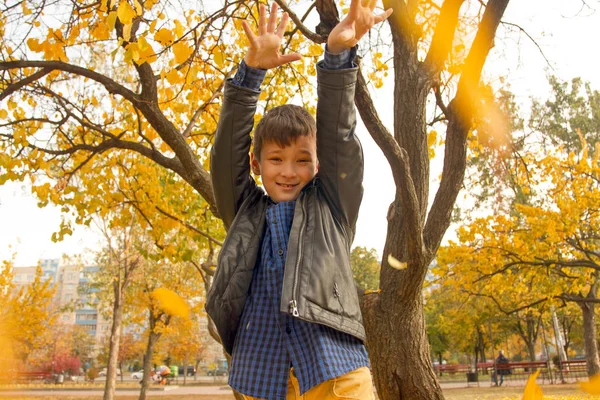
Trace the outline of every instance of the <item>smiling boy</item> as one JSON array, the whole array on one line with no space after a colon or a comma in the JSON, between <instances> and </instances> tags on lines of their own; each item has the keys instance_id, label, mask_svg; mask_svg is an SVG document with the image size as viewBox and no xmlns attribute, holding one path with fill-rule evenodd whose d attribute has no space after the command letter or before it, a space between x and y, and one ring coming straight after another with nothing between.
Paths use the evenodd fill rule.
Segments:
<instances>
[{"instance_id":1,"label":"smiling boy","mask_svg":"<svg viewBox=\"0 0 600 400\"><path fill-rule=\"evenodd\" d=\"M211 156L211 173L216 203L228 233L219 257L217 270L207 300L206 309L216 326L225 349L232 357L229 384L247 399L283 400L373 399L373 392L368 357L364 346L365 334L349 258L362 192L363 163L361 146L355 134L356 118L353 104L357 73L353 60L358 40L375 24L385 20L392 12L374 15L376 0L352 0L348 15L329 34L324 60L317 64L318 100L316 121L302 106L286 105L269 110L258 124L253 135L253 152L249 155L253 122L262 81L266 70L300 59L298 54L281 54L279 49L288 20L286 12L277 26L277 5L273 3L268 21L264 5L260 6L257 36L245 21L243 25L250 47L235 76L226 84L222 108ZM262 179L264 190L257 185L250 174L250 169Z\"/></svg>"}]
</instances>

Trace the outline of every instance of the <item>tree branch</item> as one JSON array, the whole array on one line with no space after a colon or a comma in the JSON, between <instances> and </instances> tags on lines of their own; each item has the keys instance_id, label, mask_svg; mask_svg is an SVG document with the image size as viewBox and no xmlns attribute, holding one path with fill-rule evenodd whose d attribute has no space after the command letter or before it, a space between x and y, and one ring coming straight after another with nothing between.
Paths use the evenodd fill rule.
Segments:
<instances>
[{"instance_id":1,"label":"tree branch","mask_svg":"<svg viewBox=\"0 0 600 400\"><path fill-rule=\"evenodd\" d=\"M421 223L419 217L419 204L414 184L410 172L410 165L406 151L401 148L380 119L368 91L367 85L361 69L359 69L355 98L355 103L364 124L374 140L383 152L390 165L396 187L396 196L400 198L401 205L407 218L404 228L408 237L411 238L409 246L409 260L420 260L423 254L423 247Z\"/></svg>"},{"instance_id":2,"label":"tree branch","mask_svg":"<svg viewBox=\"0 0 600 400\"><path fill-rule=\"evenodd\" d=\"M183 221L179 218L167 212L158 206L154 206L158 211L165 216L173 220L178 222L187 228L191 230L196 233L197 233L206 238L210 241L222 247L224 243L218 240L190 224Z\"/></svg>"},{"instance_id":3,"label":"tree branch","mask_svg":"<svg viewBox=\"0 0 600 400\"><path fill-rule=\"evenodd\" d=\"M37 68L48 69L50 73L55 70L76 74L90 79L103 85L109 93L120 95L134 104L139 104L140 100L137 94L107 77L94 71L74 65L58 61L30 61L21 60L15 61L0 62L0 71L15 69L32 68Z\"/></svg>"},{"instance_id":4,"label":"tree branch","mask_svg":"<svg viewBox=\"0 0 600 400\"><path fill-rule=\"evenodd\" d=\"M5 90L0 93L0 101L9 96L13 93L30 84L40 79L51 72L51 70L47 68L42 68L42 69L27 77L15 83L8 85Z\"/></svg>"},{"instance_id":5,"label":"tree branch","mask_svg":"<svg viewBox=\"0 0 600 400\"><path fill-rule=\"evenodd\" d=\"M445 0L442 5L438 21L432 38L432 42L424 62L424 67L430 79L434 79L442 71L452 49L452 45L458 21L459 13L460 8L465 0Z\"/></svg>"},{"instance_id":6,"label":"tree branch","mask_svg":"<svg viewBox=\"0 0 600 400\"><path fill-rule=\"evenodd\" d=\"M304 36L313 42L321 44L326 42L327 37L316 33L307 28L297 14L294 13L286 3L285 0L275 0L282 10L288 13L291 19Z\"/></svg>"},{"instance_id":7,"label":"tree branch","mask_svg":"<svg viewBox=\"0 0 600 400\"><path fill-rule=\"evenodd\" d=\"M166 118L160 109L156 100L156 79L147 63L141 65L139 71L142 87L142 96L138 95L107 77L91 70L59 61L11 61L7 62L0 62L0 71L21 68L45 68L67 72L86 77L103 85L109 93L119 95L129 101L140 110L149 123L176 154L181 164L181 168L172 169L191 185L208 203L214 215L218 216L209 174L202 166L197 157L173 123ZM125 145L121 148L135 149L134 142L118 142ZM171 166L176 167L172 162ZM156 161L154 157L150 158Z\"/></svg>"},{"instance_id":8,"label":"tree branch","mask_svg":"<svg viewBox=\"0 0 600 400\"><path fill-rule=\"evenodd\" d=\"M498 25L510 0L490 0L485 10L472 46L466 59L464 70L459 81L456 97L450 103L447 116L449 121L447 132L442 179L430 211L425 228L425 244L430 251L436 251L450 223L452 211L463 181L466 167L466 144L467 134L472 125L473 108L478 94L478 88L482 69L493 43Z\"/></svg>"},{"instance_id":9,"label":"tree branch","mask_svg":"<svg viewBox=\"0 0 600 400\"><path fill-rule=\"evenodd\" d=\"M213 103L217 98L221 96L226 80L233 71L232 69L227 76L223 80L218 88L214 92L211 97L200 106L194 113L182 135L184 138L188 138L201 115L205 111L207 106Z\"/></svg>"}]
</instances>

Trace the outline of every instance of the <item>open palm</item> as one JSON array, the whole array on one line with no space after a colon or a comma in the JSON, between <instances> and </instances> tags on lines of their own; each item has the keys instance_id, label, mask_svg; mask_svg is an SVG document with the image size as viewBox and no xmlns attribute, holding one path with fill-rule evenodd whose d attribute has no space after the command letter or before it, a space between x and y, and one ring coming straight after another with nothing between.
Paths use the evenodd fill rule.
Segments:
<instances>
[{"instance_id":1,"label":"open palm","mask_svg":"<svg viewBox=\"0 0 600 400\"><path fill-rule=\"evenodd\" d=\"M378 0L352 0L348 14L331 32L328 39L328 48L330 52L337 53L355 46L359 41L372 27L388 18L392 12L391 8L382 13L377 15L373 13Z\"/></svg>"},{"instance_id":2,"label":"open palm","mask_svg":"<svg viewBox=\"0 0 600 400\"><path fill-rule=\"evenodd\" d=\"M243 28L250 43L250 47L244 59L247 65L253 68L268 69L274 68L300 59L301 55L297 53L293 53L285 55L281 53L280 48L283 37L289 18L288 14L284 13L278 25L277 24L277 11L278 7L276 3L272 3L271 10L267 21L265 5L261 4L259 7L259 15L258 34L256 36L246 21L242 21Z\"/></svg>"}]
</instances>

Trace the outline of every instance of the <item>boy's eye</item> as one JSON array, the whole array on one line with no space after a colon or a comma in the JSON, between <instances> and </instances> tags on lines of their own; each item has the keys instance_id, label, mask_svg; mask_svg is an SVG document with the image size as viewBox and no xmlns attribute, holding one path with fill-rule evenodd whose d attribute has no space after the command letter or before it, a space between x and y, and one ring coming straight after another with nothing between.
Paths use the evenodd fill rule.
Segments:
<instances>
[{"instance_id":1,"label":"boy's eye","mask_svg":"<svg viewBox=\"0 0 600 400\"><path fill-rule=\"evenodd\" d=\"M297 161L300 163L308 163L312 160L308 159L301 159Z\"/></svg>"}]
</instances>

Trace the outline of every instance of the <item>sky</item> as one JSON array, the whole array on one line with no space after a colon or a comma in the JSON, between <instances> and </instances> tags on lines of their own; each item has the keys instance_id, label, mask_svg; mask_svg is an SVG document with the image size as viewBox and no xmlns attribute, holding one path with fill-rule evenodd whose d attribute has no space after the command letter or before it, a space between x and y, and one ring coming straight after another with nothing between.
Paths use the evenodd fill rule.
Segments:
<instances>
[{"instance_id":1,"label":"sky","mask_svg":"<svg viewBox=\"0 0 600 400\"><path fill-rule=\"evenodd\" d=\"M496 88L509 86L519 102L526 105L531 96L541 99L546 98L549 90L546 80L547 73L551 73L564 80L580 77L591 83L593 89L600 90L600 78L596 61L597 53L597 40L600 36L600 0L585 0L589 7L584 7L582 0L511 0L505 14L504 21L520 26L534 39L543 52L543 57L537 46L523 33L507 32L508 27L501 27L495 44L484 68L484 75ZM28 185L23 183L8 183L0 187L0 260L9 259L15 253L15 266L31 266L36 264L40 258L59 258L64 254L74 255L99 247L100 235L91 229L75 226L74 234L59 243L53 243L50 236L58 229L61 219L60 209L50 206L39 208ZM389 204L393 200L394 188L390 170L382 153L372 140L364 127L359 124L357 131L363 145L365 160L364 196L359 217L354 245L374 248L382 255L386 232L386 215ZM383 121L390 130L393 125L390 98L393 86L388 84L373 92L378 111ZM432 177L439 175L434 164L432 168ZM450 230L446 237L453 236Z\"/></svg>"}]
</instances>

